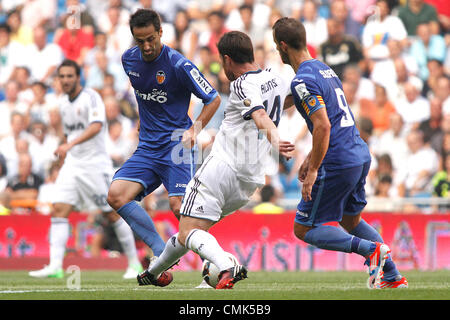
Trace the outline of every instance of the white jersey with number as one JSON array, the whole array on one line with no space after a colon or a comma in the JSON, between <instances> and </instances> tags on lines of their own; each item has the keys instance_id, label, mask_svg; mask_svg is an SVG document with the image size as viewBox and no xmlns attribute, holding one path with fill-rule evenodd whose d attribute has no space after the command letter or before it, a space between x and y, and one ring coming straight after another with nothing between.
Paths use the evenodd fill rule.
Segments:
<instances>
[{"instance_id":1,"label":"white jersey with number","mask_svg":"<svg viewBox=\"0 0 450 320\"><path fill-rule=\"evenodd\" d=\"M96 135L88 140L73 147L68 153L55 183L56 187L51 202L70 204L79 210L95 210L99 209L104 212L112 211L106 200L113 173L112 161L107 152L105 143L106 135L106 122L105 107L99 94L92 89L84 88L74 100L70 101L67 96L61 98L60 105L60 111L65 133L69 142L82 134L91 123L99 122L103 124L101 131Z\"/></svg>"},{"instance_id":2,"label":"white jersey with number","mask_svg":"<svg viewBox=\"0 0 450 320\"><path fill-rule=\"evenodd\" d=\"M266 169L270 162L272 147L265 134L258 129L251 116L252 112L258 109L265 109L268 115L277 126L279 123L285 99L290 92L289 83L268 69L263 70L251 71L244 74L230 84L230 94L227 107L225 109L225 117L215 138L211 153L224 161L235 171L238 178L243 181L264 184L264 177Z\"/></svg>"},{"instance_id":3,"label":"white jersey with number","mask_svg":"<svg viewBox=\"0 0 450 320\"><path fill-rule=\"evenodd\" d=\"M103 125L101 131L96 135L90 139L74 146L68 153L64 163L77 164L98 164L102 163L109 164L111 160L107 152L106 145L106 123L105 106L99 94L91 88L84 88L72 102L67 95L62 97L60 103L60 111L64 132L67 137L67 141L70 142L81 135L87 129L89 125L95 122L101 122Z\"/></svg>"}]
</instances>

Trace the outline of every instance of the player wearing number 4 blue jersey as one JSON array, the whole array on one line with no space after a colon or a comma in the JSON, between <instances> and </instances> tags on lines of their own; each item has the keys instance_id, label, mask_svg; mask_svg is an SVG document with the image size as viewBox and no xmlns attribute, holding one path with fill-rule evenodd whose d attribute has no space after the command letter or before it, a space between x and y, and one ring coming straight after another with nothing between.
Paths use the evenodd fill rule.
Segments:
<instances>
[{"instance_id":1,"label":"player wearing number 4 blue jersey","mask_svg":"<svg viewBox=\"0 0 450 320\"><path fill-rule=\"evenodd\" d=\"M152 250L155 256L159 256L164 248L165 243L158 234L151 219L143 208L136 202L152 192L163 183L169 194L169 204L178 219L181 202L186 186L193 174L193 162L191 150L201 129L208 123L220 104L220 98L215 90L207 81L192 62L176 51L161 43L162 29L159 15L153 10L138 9L130 18L130 30L137 44L122 55L122 64L134 90L138 104L140 121L138 146L135 152L115 174L109 190L107 201L127 222L135 232ZM188 116L188 110L192 94L196 95L205 105L194 124Z\"/></svg>"},{"instance_id":2,"label":"player wearing number 4 blue jersey","mask_svg":"<svg viewBox=\"0 0 450 320\"><path fill-rule=\"evenodd\" d=\"M366 258L370 275L367 283L369 288L399 288L408 286L406 279L401 276L389 255L390 250L376 230L361 219L361 212L366 204L364 187L370 164L370 155L368 147L360 136L351 111L347 104L340 80L328 66L317 60L312 59L306 47L306 33L302 23L292 18L281 18L273 26L273 37L283 63L291 65L296 75L291 83L291 90L295 106L305 120L313 139L312 150L300 168L299 179L302 183L302 199L298 205L294 226L294 233L300 239L319 248L350 253L355 252ZM346 230L325 224L336 220Z\"/></svg>"}]
</instances>

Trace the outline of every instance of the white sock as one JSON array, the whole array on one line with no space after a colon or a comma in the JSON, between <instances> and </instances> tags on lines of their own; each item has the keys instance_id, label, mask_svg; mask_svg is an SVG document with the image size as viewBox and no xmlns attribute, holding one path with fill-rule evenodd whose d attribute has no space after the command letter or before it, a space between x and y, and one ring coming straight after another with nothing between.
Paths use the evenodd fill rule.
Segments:
<instances>
[{"instance_id":1,"label":"white sock","mask_svg":"<svg viewBox=\"0 0 450 320\"><path fill-rule=\"evenodd\" d=\"M156 261L149 266L149 272L154 275L158 275L174 264L176 261L186 254L189 250L180 244L178 240L178 233L174 234L166 243L165 247L163 251Z\"/></svg>"},{"instance_id":2,"label":"white sock","mask_svg":"<svg viewBox=\"0 0 450 320\"><path fill-rule=\"evenodd\" d=\"M201 256L201 257L210 261L214 264L222 271L230 268L234 266L233 262L229 259L225 252L219 244L214 236L207 232L199 229L193 229L189 234L186 240L186 247L192 250Z\"/></svg>"},{"instance_id":3,"label":"white sock","mask_svg":"<svg viewBox=\"0 0 450 320\"><path fill-rule=\"evenodd\" d=\"M69 224L67 218L53 217L55 218L51 218L50 235L50 261L49 266L53 268L62 268L66 245L67 241L69 237Z\"/></svg>"},{"instance_id":4,"label":"white sock","mask_svg":"<svg viewBox=\"0 0 450 320\"><path fill-rule=\"evenodd\" d=\"M121 218L112 224L115 231L115 233L123 249L126 256L127 256L129 265L138 264L140 263L139 260L136 247L134 235L129 225Z\"/></svg>"}]
</instances>

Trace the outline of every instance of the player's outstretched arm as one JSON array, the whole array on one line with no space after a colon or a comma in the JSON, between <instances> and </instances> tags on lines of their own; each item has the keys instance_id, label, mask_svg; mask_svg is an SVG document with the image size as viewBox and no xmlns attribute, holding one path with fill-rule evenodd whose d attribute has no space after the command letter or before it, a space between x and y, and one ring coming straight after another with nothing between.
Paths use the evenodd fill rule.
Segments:
<instances>
[{"instance_id":1,"label":"player's outstretched arm","mask_svg":"<svg viewBox=\"0 0 450 320\"><path fill-rule=\"evenodd\" d=\"M197 136L201 131L209 122L217 110L220 105L221 101L220 95L217 95L211 102L203 107L201 112L189 130L183 133L182 142L185 148L191 148L195 145Z\"/></svg>"},{"instance_id":2,"label":"player's outstretched arm","mask_svg":"<svg viewBox=\"0 0 450 320\"><path fill-rule=\"evenodd\" d=\"M280 141L279 134L277 128L264 109L259 109L253 112L252 112L251 116L255 123L258 128L259 129L264 132L267 137L269 141L276 150L279 150L280 154L289 159L292 157L291 152L296 148L293 144L287 141Z\"/></svg>"}]
</instances>

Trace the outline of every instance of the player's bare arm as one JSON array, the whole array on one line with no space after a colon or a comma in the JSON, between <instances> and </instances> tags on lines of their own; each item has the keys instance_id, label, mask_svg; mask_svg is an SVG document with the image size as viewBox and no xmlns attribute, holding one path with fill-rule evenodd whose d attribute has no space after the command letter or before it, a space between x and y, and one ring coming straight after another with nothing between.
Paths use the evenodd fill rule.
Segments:
<instances>
[{"instance_id":1,"label":"player's bare arm","mask_svg":"<svg viewBox=\"0 0 450 320\"><path fill-rule=\"evenodd\" d=\"M296 148L293 144L287 141L280 141L280 140L277 128L264 109L255 110L251 115L257 127L265 133L269 141L275 148L279 150L280 154L289 159L292 157L291 152Z\"/></svg>"},{"instance_id":2,"label":"player's bare arm","mask_svg":"<svg viewBox=\"0 0 450 320\"><path fill-rule=\"evenodd\" d=\"M92 122L86 129L86 130L81 133L78 137L74 139L70 142L67 142L67 141L59 146L54 153L57 157L64 159L68 151L74 147L74 146L82 143L92 138L100 132L103 124L100 122Z\"/></svg>"},{"instance_id":3,"label":"player's bare arm","mask_svg":"<svg viewBox=\"0 0 450 320\"><path fill-rule=\"evenodd\" d=\"M287 95L289 96L286 96L284 104L283 109L284 110L288 109L294 106L295 105L293 96L291 95Z\"/></svg>"},{"instance_id":4,"label":"player's bare arm","mask_svg":"<svg viewBox=\"0 0 450 320\"><path fill-rule=\"evenodd\" d=\"M217 110L221 103L221 99L218 94L211 102L203 107L201 112L193 124L190 129L183 133L182 141L183 145L187 148L191 148L195 145L197 136L201 131L209 122Z\"/></svg>"},{"instance_id":5,"label":"player's bare arm","mask_svg":"<svg viewBox=\"0 0 450 320\"><path fill-rule=\"evenodd\" d=\"M305 177L303 181L302 194L304 201L310 201L312 188L316 180L318 171L328 149L331 126L327 113L325 108L321 108L311 115L311 120L313 123L314 128L312 134L312 141L313 145L310 154L307 159L307 168ZM303 176L306 168L302 166L300 173L301 171Z\"/></svg>"},{"instance_id":6,"label":"player's bare arm","mask_svg":"<svg viewBox=\"0 0 450 320\"><path fill-rule=\"evenodd\" d=\"M311 152L309 152L307 156L303 162L299 169L298 175L298 179L303 183L306 177L308 171L310 158L311 158Z\"/></svg>"}]
</instances>

